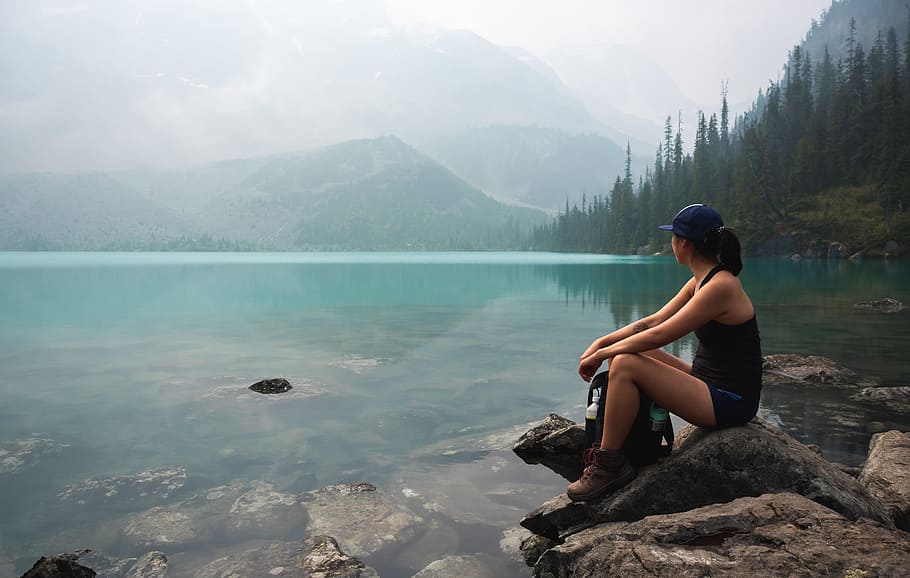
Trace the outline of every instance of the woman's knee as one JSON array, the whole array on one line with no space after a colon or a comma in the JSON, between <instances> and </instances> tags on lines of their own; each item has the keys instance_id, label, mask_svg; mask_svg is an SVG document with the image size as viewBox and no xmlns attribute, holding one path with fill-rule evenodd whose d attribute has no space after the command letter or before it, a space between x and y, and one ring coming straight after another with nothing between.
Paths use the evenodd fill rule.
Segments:
<instances>
[{"instance_id":1,"label":"woman's knee","mask_svg":"<svg viewBox=\"0 0 910 578\"><path fill-rule=\"evenodd\" d=\"M618 377L623 374L634 373L636 367L640 366L642 359L641 354L631 353L618 354L610 360L609 367L611 378Z\"/></svg>"}]
</instances>

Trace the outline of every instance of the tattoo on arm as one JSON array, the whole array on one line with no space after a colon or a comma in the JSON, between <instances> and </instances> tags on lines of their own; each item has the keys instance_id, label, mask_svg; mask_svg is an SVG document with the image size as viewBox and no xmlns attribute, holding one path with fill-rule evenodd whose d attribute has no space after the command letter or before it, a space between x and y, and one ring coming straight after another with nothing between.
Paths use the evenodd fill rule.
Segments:
<instances>
[{"instance_id":1,"label":"tattoo on arm","mask_svg":"<svg viewBox=\"0 0 910 578\"><path fill-rule=\"evenodd\" d=\"M644 331L648 329L648 325L644 322L640 321L635 324L634 324L632 328L634 333L636 334Z\"/></svg>"}]
</instances>

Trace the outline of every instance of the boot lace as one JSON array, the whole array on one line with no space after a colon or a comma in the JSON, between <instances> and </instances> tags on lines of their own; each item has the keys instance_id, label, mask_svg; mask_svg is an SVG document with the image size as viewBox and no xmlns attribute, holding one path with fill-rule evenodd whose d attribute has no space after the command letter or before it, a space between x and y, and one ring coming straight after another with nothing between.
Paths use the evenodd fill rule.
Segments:
<instances>
[{"instance_id":1,"label":"boot lace","mask_svg":"<svg viewBox=\"0 0 910 578\"><path fill-rule=\"evenodd\" d=\"M583 454L583 462L585 466L596 465L597 463L597 457L596 450L599 449L595 446L593 446L585 450Z\"/></svg>"}]
</instances>

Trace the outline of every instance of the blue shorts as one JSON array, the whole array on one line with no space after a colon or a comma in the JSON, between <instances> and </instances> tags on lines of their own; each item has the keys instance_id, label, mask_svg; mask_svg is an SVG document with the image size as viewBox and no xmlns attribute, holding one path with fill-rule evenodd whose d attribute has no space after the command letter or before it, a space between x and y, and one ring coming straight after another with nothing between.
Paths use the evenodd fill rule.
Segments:
<instances>
[{"instance_id":1,"label":"blue shorts","mask_svg":"<svg viewBox=\"0 0 910 578\"><path fill-rule=\"evenodd\" d=\"M711 395L717 427L726 427L743 425L752 419L757 413L759 403L758 397L751 399L730 391L707 384Z\"/></svg>"}]
</instances>

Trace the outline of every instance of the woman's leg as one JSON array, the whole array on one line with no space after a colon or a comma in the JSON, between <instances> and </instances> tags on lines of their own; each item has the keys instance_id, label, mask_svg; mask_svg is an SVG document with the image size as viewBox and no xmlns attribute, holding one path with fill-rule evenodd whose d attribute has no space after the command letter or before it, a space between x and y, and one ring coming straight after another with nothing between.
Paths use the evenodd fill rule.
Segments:
<instances>
[{"instance_id":1,"label":"woman's leg","mask_svg":"<svg viewBox=\"0 0 910 578\"><path fill-rule=\"evenodd\" d=\"M688 374L690 373L692 368L691 363L685 361L680 358L669 353L661 349L655 349L643 352L643 355L645 355L670 366L679 369Z\"/></svg>"},{"instance_id":2,"label":"woman's leg","mask_svg":"<svg viewBox=\"0 0 910 578\"><path fill-rule=\"evenodd\" d=\"M605 403L604 428L600 448L607 450L620 450L639 411L639 389L664 408L693 424L704 427L716 426L713 404L708 387L704 382L681 369L649 355L633 354L621 354L612 359L609 364L609 381Z\"/></svg>"}]
</instances>

